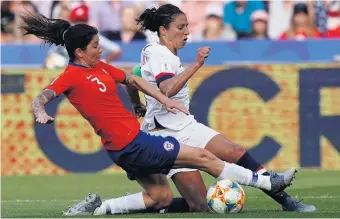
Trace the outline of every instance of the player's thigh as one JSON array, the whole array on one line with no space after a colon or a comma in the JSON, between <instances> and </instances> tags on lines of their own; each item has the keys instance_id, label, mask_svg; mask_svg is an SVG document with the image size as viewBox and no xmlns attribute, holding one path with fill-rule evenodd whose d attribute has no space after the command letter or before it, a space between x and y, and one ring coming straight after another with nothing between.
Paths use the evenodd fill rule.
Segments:
<instances>
[{"instance_id":1,"label":"player's thigh","mask_svg":"<svg viewBox=\"0 0 340 219\"><path fill-rule=\"evenodd\" d=\"M222 135L218 134L211 139L210 140L206 145L205 149L209 151L215 155L222 160L226 161L230 163L235 163L243 156L246 151L243 147L231 141Z\"/></svg>"},{"instance_id":2,"label":"player's thigh","mask_svg":"<svg viewBox=\"0 0 340 219\"><path fill-rule=\"evenodd\" d=\"M191 126L188 127L191 129L185 130L184 134L190 136L185 142L179 141L180 143L184 143L188 145L192 145L196 147L203 148L209 151L222 160L232 163L237 162L243 155L247 151L243 147L231 141L216 131L209 127L201 123L194 121Z\"/></svg>"},{"instance_id":3,"label":"player's thigh","mask_svg":"<svg viewBox=\"0 0 340 219\"><path fill-rule=\"evenodd\" d=\"M159 135L164 137L169 136L173 137L179 141L180 143L199 148L204 148L207 143L208 142L215 136L219 134L219 133L212 129L194 120L188 125L184 128L180 130L162 129L154 132L150 132L150 134L155 135ZM179 168L181 169L171 169L167 176L169 178L175 174L179 172L185 172L194 171L198 169L183 168Z\"/></svg>"},{"instance_id":4,"label":"player's thigh","mask_svg":"<svg viewBox=\"0 0 340 219\"><path fill-rule=\"evenodd\" d=\"M224 162L223 162L210 152L207 150L200 148L188 146L189 145L180 144L180 149L174 164L172 168L170 169L183 168L192 168L201 170L206 172L213 176L218 177L216 176L220 175L221 171L224 167Z\"/></svg>"},{"instance_id":5,"label":"player's thigh","mask_svg":"<svg viewBox=\"0 0 340 219\"><path fill-rule=\"evenodd\" d=\"M145 203L147 207L151 207L158 204L163 204L161 205L168 206L172 201L173 197L172 192L165 174L150 174L150 175L140 176L136 176L136 180L145 190L146 195L143 196L144 200Z\"/></svg>"},{"instance_id":6,"label":"player's thigh","mask_svg":"<svg viewBox=\"0 0 340 219\"><path fill-rule=\"evenodd\" d=\"M198 212L207 211L207 207L206 198L207 190L203 180L199 171L192 171L188 172L181 172L177 173L172 176L172 179L177 189L181 195L186 201L187 202L190 209L190 211Z\"/></svg>"}]
</instances>

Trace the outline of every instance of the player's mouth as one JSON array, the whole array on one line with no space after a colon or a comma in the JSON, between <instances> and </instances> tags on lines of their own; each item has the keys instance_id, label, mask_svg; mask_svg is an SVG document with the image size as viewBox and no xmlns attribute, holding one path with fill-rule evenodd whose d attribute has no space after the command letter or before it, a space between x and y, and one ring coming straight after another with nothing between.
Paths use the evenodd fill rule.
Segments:
<instances>
[{"instance_id":1,"label":"player's mouth","mask_svg":"<svg viewBox=\"0 0 340 219\"><path fill-rule=\"evenodd\" d=\"M184 44L187 43L188 38L184 38L186 39L183 39Z\"/></svg>"}]
</instances>

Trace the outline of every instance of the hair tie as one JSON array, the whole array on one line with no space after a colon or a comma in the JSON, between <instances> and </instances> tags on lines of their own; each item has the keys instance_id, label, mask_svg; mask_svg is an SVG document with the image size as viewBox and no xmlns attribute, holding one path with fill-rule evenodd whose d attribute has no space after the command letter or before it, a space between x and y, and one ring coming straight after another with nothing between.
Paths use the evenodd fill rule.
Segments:
<instances>
[{"instance_id":1,"label":"hair tie","mask_svg":"<svg viewBox=\"0 0 340 219\"><path fill-rule=\"evenodd\" d=\"M65 36L66 32L70 29L70 27L68 28L63 32L62 37L62 38L65 43Z\"/></svg>"}]
</instances>

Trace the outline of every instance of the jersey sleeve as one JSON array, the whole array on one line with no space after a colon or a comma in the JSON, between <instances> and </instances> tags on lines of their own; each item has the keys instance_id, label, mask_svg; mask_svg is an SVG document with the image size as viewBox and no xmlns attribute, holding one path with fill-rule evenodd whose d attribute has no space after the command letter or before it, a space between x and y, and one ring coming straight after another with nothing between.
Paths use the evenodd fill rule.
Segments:
<instances>
[{"instance_id":1,"label":"jersey sleeve","mask_svg":"<svg viewBox=\"0 0 340 219\"><path fill-rule=\"evenodd\" d=\"M51 84L46 87L45 88L45 89L49 89L54 91L56 94L56 96L59 96L61 94L66 92L70 90L73 82L73 79L70 74L64 73L63 73L51 82Z\"/></svg>"},{"instance_id":2,"label":"jersey sleeve","mask_svg":"<svg viewBox=\"0 0 340 219\"><path fill-rule=\"evenodd\" d=\"M150 54L149 57L149 69L155 78L158 88L160 84L160 83L165 80L171 78L175 76L175 70L172 65L171 61L164 56L163 56L159 54Z\"/></svg>"},{"instance_id":3,"label":"jersey sleeve","mask_svg":"<svg viewBox=\"0 0 340 219\"><path fill-rule=\"evenodd\" d=\"M119 83L124 83L126 78L126 73L123 71L110 65L103 62L100 62L100 67L104 68L110 75L113 79L115 81Z\"/></svg>"}]
</instances>

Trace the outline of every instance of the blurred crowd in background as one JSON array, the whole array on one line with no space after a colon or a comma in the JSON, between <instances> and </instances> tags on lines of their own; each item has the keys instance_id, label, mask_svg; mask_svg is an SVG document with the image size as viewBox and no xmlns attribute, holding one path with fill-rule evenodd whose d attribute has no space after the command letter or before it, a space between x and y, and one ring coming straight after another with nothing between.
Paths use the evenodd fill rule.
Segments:
<instances>
[{"instance_id":1,"label":"blurred crowd in background","mask_svg":"<svg viewBox=\"0 0 340 219\"><path fill-rule=\"evenodd\" d=\"M121 55L120 46L114 41L120 41L127 44L135 40L145 40L149 42L158 40L157 34L146 31L141 31L135 20L146 8L157 7L169 3L176 5L187 15L190 34L188 42L194 42L206 40L213 41L230 41L242 39L250 39L259 40L263 39L282 40L303 40L307 39L340 38L340 0L303 0L281 1L277 0L257 1L236 1L226 0L204 1L181 0L155 1L143 1L139 0L121 1L116 0L96 1L91 0L81 1L77 0L51 1L1 1L1 44L13 43L17 44L30 43L39 43L40 39L30 35L23 36L22 30L18 27L20 23L20 16L23 12L40 13L49 18L69 20L72 24L85 23L95 26L99 30L101 45L106 53L106 62L112 61ZM56 64L61 67L67 64L67 51L62 47L52 48L49 53L52 58L47 57L45 64L54 68Z\"/></svg>"},{"instance_id":2,"label":"blurred crowd in background","mask_svg":"<svg viewBox=\"0 0 340 219\"><path fill-rule=\"evenodd\" d=\"M104 37L110 40L121 40L124 44L134 40L144 39L150 41L154 40L154 34L140 31L134 20L146 8L153 6L157 8L163 4L170 3L179 7L188 17L191 41L212 40L234 40L247 38L260 39L289 39L302 40L308 38L340 38L340 0L300 1L280 1L276 0L262 1L232 1L228 0L210 1L193 1L179 0L157 1L112 1L72 1L1 1L1 43L16 43L39 42L34 36L22 36L22 31L17 28L20 20L18 15L26 10L33 13L40 13L50 18L58 18L67 20L72 23L83 22L96 26Z\"/></svg>"}]
</instances>

